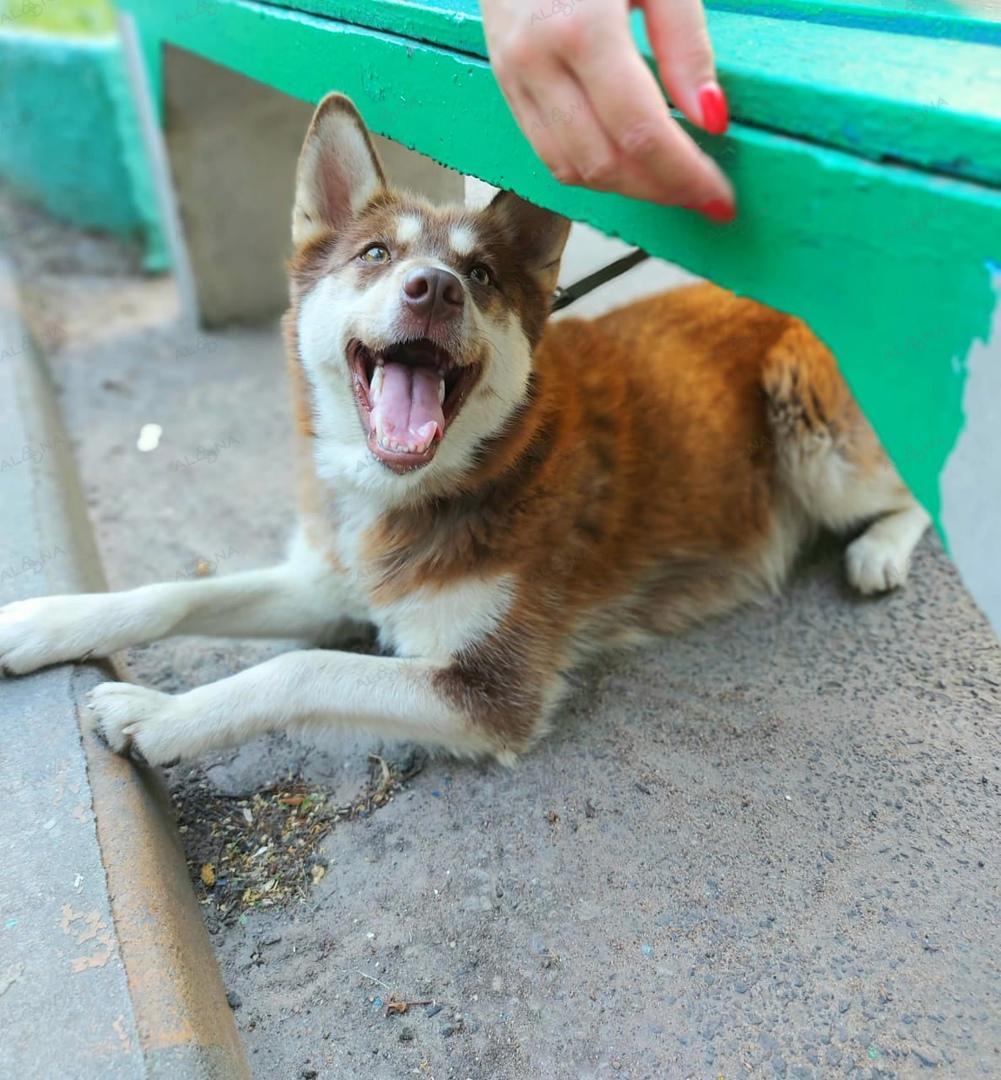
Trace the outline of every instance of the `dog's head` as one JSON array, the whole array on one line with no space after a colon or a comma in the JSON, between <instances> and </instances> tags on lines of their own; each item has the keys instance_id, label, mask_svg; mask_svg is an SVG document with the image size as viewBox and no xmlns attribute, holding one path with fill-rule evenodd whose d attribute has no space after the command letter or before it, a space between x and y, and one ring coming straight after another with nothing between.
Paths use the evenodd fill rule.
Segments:
<instances>
[{"instance_id":1,"label":"dog's head","mask_svg":"<svg viewBox=\"0 0 1001 1080\"><path fill-rule=\"evenodd\" d=\"M428 479L460 476L471 465L484 441L499 434L528 394L533 352L547 315L569 226L566 220L503 191L481 211L436 207L419 198L389 189L363 121L348 98L332 93L319 104L300 153L292 225L296 253L290 264L297 350L313 391L314 419L325 470L391 491L406 491Z\"/></svg>"}]
</instances>

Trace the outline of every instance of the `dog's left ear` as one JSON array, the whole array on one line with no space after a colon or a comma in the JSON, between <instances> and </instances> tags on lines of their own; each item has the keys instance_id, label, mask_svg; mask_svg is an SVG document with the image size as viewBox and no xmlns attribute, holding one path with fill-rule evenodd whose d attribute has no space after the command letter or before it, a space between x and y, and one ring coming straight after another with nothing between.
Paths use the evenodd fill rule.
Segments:
<instances>
[{"instance_id":1,"label":"dog's left ear","mask_svg":"<svg viewBox=\"0 0 1001 1080\"><path fill-rule=\"evenodd\" d=\"M297 247L326 231L340 229L385 186L385 177L364 122L351 100L342 94L332 93L324 97L317 107L306 135L298 162L292 224L293 241Z\"/></svg>"},{"instance_id":2,"label":"dog's left ear","mask_svg":"<svg viewBox=\"0 0 1001 1080\"><path fill-rule=\"evenodd\" d=\"M523 254L527 266L546 294L551 294L556 288L561 258L572 223L560 215L535 205L508 191L501 191L493 199L486 210L487 214L500 220L502 226L510 235L518 251Z\"/></svg>"}]
</instances>

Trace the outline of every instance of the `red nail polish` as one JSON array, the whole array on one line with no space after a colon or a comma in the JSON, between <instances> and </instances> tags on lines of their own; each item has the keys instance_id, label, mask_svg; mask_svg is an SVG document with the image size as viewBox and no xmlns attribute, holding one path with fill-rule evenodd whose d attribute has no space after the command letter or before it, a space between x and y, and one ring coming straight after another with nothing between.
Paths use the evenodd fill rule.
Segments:
<instances>
[{"instance_id":1,"label":"red nail polish","mask_svg":"<svg viewBox=\"0 0 1001 1080\"><path fill-rule=\"evenodd\" d=\"M708 83L698 91L698 100L702 115L704 129L711 134L721 135L727 130L729 118L727 101L721 88L715 83Z\"/></svg>"},{"instance_id":2,"label":"red nail polish","mask_svg":"<svg viewBox=\"0 0 1001 1080\"><path fill-rule=\"evenodd\" d=\"M725 223L732 222L736 217L736 206L723 200L713 200L695 208L710 220L717 223Z\"/></svg>"}]
</instances>

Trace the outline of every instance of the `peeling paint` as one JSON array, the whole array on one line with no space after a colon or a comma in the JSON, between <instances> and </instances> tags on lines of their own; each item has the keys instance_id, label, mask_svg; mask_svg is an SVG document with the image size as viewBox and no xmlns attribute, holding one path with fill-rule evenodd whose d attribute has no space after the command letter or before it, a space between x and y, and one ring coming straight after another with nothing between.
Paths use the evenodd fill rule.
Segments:
<instances>
[{"instance_id":1,"label":"peeling paint","mask_svg":"<svg viewBox=\"0 0 1001 1080\"><path fill-rule=\"evenodd\" d=\"M131 1042L126 1027L124 1015L120 1014L113 1022L112 1027L119 1040L120 1047L123 1052L131 1052Z\"/></svg>"},{"instance_id":2,"label":"peeling paint","mask_svg":"<svg viewBox=\"0 0 1001 1080\"><path fill-rule=\"evenodd\" d=\"M71 970L76 974L92 968L104 967L112 955L114 947L110 933L103 933L98 940L101 950L92 954L75 958L71 963Z\"/></svg>"},{"instance_id":3,"label":"peeling paint","mask_svg":"<svg viewBox=\"0 0 1001 1080\"><path fill-rule=\"evenodd\" d=\"M71 969L75 974L96 967L103 967L111 957L114 949L112 938L106 923L102 920L99 911L77 912L68 904L64 904L61 909L62 915L60 926L64 933L74 938L78 946L92 941L97 950L88 955L75 957L70 964Z\"/></svg>"}]
</instances>

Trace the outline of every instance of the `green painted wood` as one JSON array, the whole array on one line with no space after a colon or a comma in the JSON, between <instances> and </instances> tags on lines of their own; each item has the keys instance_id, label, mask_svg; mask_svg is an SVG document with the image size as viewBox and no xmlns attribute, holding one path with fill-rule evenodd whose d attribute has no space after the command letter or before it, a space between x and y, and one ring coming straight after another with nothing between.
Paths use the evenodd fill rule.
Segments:
<instances>
[{"instance_id":1,"label":"green painted wood","mask_svg":"<svg viewBox=\"0 0 1001 1080\"><path fill-rule=\"evenodd\" d=\"M166 268L165 251L152 191L148 164L143 154L117 40L109 35L81 35L29 30L9 31L0 26L0 179L62 221L144 240L144 268L157 271ZM38 8L17 9L32 13Z\"/></svg>"},{"instance_id":2,"label":"green painted wood","mask_svg":"<svg viewBox=\"0 0 1001 1080\"><path fill-rule=\"evenodd\" d=\"M150 40L171 42L306 101L315 101L333 87L353 97L371 127L452 167L470 173L640 245L726 287L804 317L837 354L847 378L915 494L938 518L940 473L961 429L965 360L973 342L987 333L994 302L989 266L1001 256L1001 193L975 184L895 166L878 165L839 150L736 124L725 139L698 138L724 163L739 193L741 216L733 226L715 227L689 213L558 185L542 167L516 127L486 62L408 39L243 0L216 0L208 14L182 21L164 13L156 0L124 0Z\"/></svg>"},{"instance_id":3,"label":"green painted wood","mask_svg":"<svg viewBox=\"0 0 1001 1080\"><path fill-rule=\"evenodd\" d=\"M709 10L785 19L984 44L1001 44L1001 7L988 0L972 10L948 0L922 0L920 8L904 0L706 0ZM291 0L269 0L277 5L391 32L486 56L478 0ZM574 0L526 0L526 16L540 21L564 12L572 13Z\"/></svg>"},{"instance_id":4,"label":"green painted wood","mask_svg":"<svg viewBox=\"0 0 1001 1080\"><path fill-rule=\"evenodd\" d=\"M890 160L1001 186L1001 52L990 46L899 37L873 31L848 29L717 12L710 17L714 45L720 58L721 77L738 121L803 137L876 160ZM647 48L641 24L636 20L636 31L642 47Z\"/></svg>"},{"instance_id":5,"label":"green painted wood","mask_svg":"<svg viewBox=\"0 0 1001 1080\"><path fill-rule=\"evenodd\" d=\"M435 44L442 47L486 58L487 53L478 0L346 0L268 0L276 6L313 14L373 29L385 30L400 36ZM526 17L538 16L552 9L554 0L526 0ZM555 0L555 4L567 3L571 0Z\"/></svg>"},{"instance_id":6,"label":"green painted wood","mask_svg":"<svg viewBox=\"0 0 1001 1080\"><path fill-rule=\"evenodd\" d=\"M717 10L708 14L720 75L735 121L804 137L877 160L888 159L1001 186L1001 52L988 45L892 34L880 31ZM475 0L432 0L420 3L391 0L274 0L276 6L307 12L486 57L481 23ZM559 18L569 0L527 0L526 19ZM639 11L633 14L634 34L651 67L655 67ZM787 15L794 9L787 0L781 0ZM207 10L215 0L201 0Z\"/></svg>"},{"instance_id":7,"label":"green painted wood","mask_svg":"<svg viewBox=\"0 0 1001 1080\"><path fill-rule=\"evenodd\" d=\"M743 13L774 18L820 23L849 28L872 29L895 33L996 45L1001 44L1001 7L992 0L958 3L953 0L923 0L917 5L906 0L707 0L706 6L714 10Z\"/></svg>"}]
</instances>

